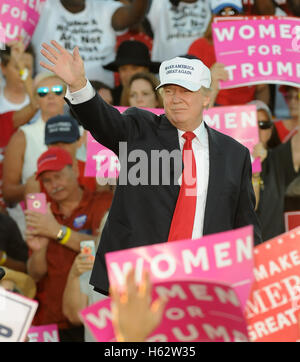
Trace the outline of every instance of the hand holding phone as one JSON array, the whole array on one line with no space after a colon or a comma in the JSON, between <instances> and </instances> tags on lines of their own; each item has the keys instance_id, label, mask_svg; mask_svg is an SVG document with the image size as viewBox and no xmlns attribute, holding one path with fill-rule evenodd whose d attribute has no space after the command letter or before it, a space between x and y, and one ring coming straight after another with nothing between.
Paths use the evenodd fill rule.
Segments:
<instances>
[{"instance_id":1,"label":"hand holding phone","mask_svg":"<svg viewBox=\"0 0 300 362\"><path fill-rule=\"evenodd\" d=\"M47 206L46 195L43 193L32 193L34 194L29 194L26 196L26 200L27 208L28 210L37 212L42 214L46 214L47 210Z\"/></svg>"},{"instance_id":2,"label":"hand holding phone","mask_svg":"<svg viewBox=\"0 0 300 362\"><path fill-rule=\"evenodd\" d=\"M90 260L94 260L95 254L95 242L92 240L88 240L90 241L81 241L80 243L80 247L81 253L86 254L86 255Z\"/></svg>"}]
</instances>

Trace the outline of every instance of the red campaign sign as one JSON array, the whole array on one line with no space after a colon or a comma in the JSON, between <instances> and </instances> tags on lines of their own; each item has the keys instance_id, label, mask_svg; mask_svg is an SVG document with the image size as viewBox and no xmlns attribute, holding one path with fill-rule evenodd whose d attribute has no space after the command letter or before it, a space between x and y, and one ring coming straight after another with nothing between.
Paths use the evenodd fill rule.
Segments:
<instances>
[{"instance_id":1,"label":"red campaign sign","mask_svg":"<svg viewBox=\"0 0 300 362\"><path fill-rule=\"evenodd\" d=\"M259 245L254 249L255 259L254 275L255 279L250 296L247 302L245 311L248 324L248 332L251 341L271 342L294 342L300 340L300 325L299 321L300 313L300 227L295 229Z\"/></svg>"},{"instance_id":2,"label":"red campaign sign","mask_svg":"<svg viewBox=\"0 0 300 362\"><path fill-rule=\"evenodd\" d=\"M284 214L285 220L285 227L286 231L289 231L296 228L296 227L300 226L300 211L294 211L292 212L287 212Z\"/></svg>"}]
</instances>

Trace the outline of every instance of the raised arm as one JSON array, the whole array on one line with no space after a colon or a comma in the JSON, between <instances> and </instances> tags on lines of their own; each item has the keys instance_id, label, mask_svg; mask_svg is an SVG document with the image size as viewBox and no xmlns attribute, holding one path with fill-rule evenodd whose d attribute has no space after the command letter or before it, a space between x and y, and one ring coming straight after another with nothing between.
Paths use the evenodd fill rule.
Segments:
<instances>
[{"instance_id":1,"label":"raised arm","mask_svg":"<svg viewBox=\"0 0 300 362\"><path fill-rule=\"evenodd\" d=\"M50 63L40 62L41 66L54 73L64 81L68 86L66 97L67 102L74 112L77 118L84 128L90 131L96 140L113 151L118 155L118 147L120 142L127 140L130 132L130 128L134 128L134 121L138 117L126 116L121 115L119 111L105 102L101 98L93 89L91 85L87 80L85 73L84 64L77 47L74 50L72 54L55 41L51 41L51 45L44 43L42 44L43 48L41 52Z\"/></svg>"},{"instance_id":2,"label":"raised arm","mask_svg":"<svg viewBox=\"0 0 300 362\"><path fill-rule=\"evenodd\" d=\"M142 21L147 9L148 5L148 0L133 0L131 4L123 6L117 9L112 18L112 25L115 30L122 30L128 27L130 27Z\"/></svg>"}]
</instances>

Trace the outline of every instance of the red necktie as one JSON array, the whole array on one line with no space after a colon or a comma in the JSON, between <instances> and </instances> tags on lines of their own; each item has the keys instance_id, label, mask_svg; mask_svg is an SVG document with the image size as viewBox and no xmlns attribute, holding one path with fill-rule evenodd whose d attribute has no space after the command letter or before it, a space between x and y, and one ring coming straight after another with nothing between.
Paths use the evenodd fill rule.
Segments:
<instances>
[{"instance_id":1,"label":"red necktie","mask_svg":"<svg viewBox=\"0 0 300 362\"><path fill-rule=\"evenodd\" d=\"M192 238L193 227L196 208L197 195L196 190L197 186L196 173L196 164L194 154L192 148L192 140L197 136L192 132L187 132L182 135L186 140L183 149L183 155L184 169L182 175L182 182L173 217L169 233L168 241L173 241Z\"/></svg>"}]
</instances>

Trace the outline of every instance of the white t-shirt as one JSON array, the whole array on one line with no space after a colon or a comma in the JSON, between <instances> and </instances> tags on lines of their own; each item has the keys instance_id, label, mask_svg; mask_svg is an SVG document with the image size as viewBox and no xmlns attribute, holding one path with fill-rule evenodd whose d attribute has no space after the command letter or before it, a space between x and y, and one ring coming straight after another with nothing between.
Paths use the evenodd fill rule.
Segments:
<instances>
[{"instance_id":1,"label":"white t-shirt","mask_svg":"<svg viewBox=\"0 0 300 362\"><path fill-rule=\"evenodd\" d=\"M105 1L93 0L87 0L85 9L81 13L74 14L65 9L59 0L47 0L37 27L32 40L36 52L37 60L38 72L45 71L39 64L41 60L47 63L47 59L40 54L41 46L43 42L49 43L51 40L55 40L72 53L75 46L79 47L80 54L84 61L87 77L91 80L98 80L103 82L112 87L114 84L113 72L105 70L102 67L115 59L115 49L117 32L113 28L111 24L112 17L116 10L124 4L110 0Z\"/></svg>"},{"instance_id":2,"label":"white t-shirt","mask_svg":"<svg viewBox=\"0 0 300 362\"><path fill-rule=\"evenodd\" d=\"M197 39L202 37L207 28L211 17L210 2L209 0L198 0L194 3L188 3L180 2L178 7L174 7L169 0L153 0L150 10L147 16L152 28L154 35L152 55L152 60L160 62L187 53L190 45Z\"/></svg>"},{"instance_id":3,"label":"white t-shirt","mask_svg":"<svg viewBox=\"0 0 300 362\"><path fill-rule=\"evenodd\" d=\"M27 124L20 127L24 134L26 142L26 146L24 155L24 159L22 173L22 184L25 184L28 178L32 176L37 170L37 161L40 155L48 149L45 143L45 127L46 123L45 123L40 116L39 118L35 123L31 124Z\"/></svg>"},{"instance_id":4,"label":"white t-shirt","mask_svg":"<svg viewBox=\"0 0 300 362\"><path fill-rule=\"evenodd\" d=\"M80 291L87 296L88 296L88 306L92 305L98 302L107 298L106 296L102 294L95 291L94 290L93 286L89 284L89 282L91 275L91 270L80 275ZM95 340L88 328L84 325L85 335L85 342L95 342Z\"/></svg>"},{"instance_id":5,"label":"white t-shirt","mask_svg":"<svg viewBox=\"0 0 300 362\"><path fill-rule=\"evenodd\" d=\"M30 103L30 99L28 95L26 93L24 101L21 103L13 103L8 100L4 95L4 85L5 87L4 83L2 87L0 87L0 114L13 111L17 111L28 105Z\"/></svg>"}]
</instances>

